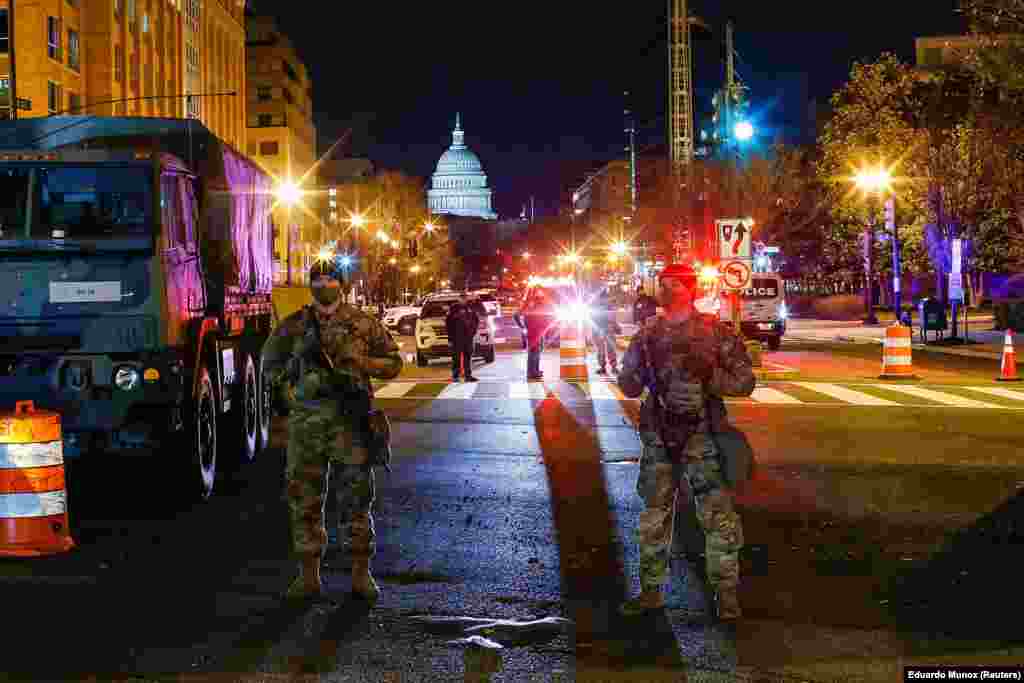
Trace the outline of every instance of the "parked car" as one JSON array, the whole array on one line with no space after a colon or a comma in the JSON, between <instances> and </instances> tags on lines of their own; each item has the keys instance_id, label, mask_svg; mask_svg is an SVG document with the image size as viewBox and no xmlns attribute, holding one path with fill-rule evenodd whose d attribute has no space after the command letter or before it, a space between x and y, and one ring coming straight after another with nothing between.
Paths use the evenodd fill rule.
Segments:
<instances>
[{"instance_id":1,"label":"parked car","mask_svg":"<svg viewBox=\"0 0 1024 683\"><path fill-rule=\"evenodd\" d=\"M403 336L408 336L414 333L420 312L425 299L420 301L418 305L394 307L386 310L383 320L383 323L387 329L393 333Z\"/></svg>"},{"instance_id":2,"label":"parked car","mask_svg":"<svg viewBox=\"0 0 1024 683\"><path fill-rule=\"evenodd\" d=\"M422 307L416 325L415 333L417 356L417 364L421 367L426 367L431 359L444 358L451 359L452 349L447 335L446 320L449 309L460 297L459 292L428 296ZM495 359L495 349L493 331L493 322L482 302L470 300L480 320L475 340L474 357L482 357L486 363L493 363Z\"/></svg>"},{"instance_id":3,"label":"parked car","mask_svg":"<svg viewBox=\"0 0 1024 683\"><path fill-rule=\"evenodd\" d=\"M495 290L491 289L483 289L469 292L469 296L478 299L484 306L489 316L497 317L501 317L501 306Z\"/></svg>"}]
</instances>

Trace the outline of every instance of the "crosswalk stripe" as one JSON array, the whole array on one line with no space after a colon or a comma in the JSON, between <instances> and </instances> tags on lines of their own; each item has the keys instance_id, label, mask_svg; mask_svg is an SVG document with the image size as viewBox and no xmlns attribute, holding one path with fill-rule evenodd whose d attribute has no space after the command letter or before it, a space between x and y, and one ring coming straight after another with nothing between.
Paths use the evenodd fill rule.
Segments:
<instances>
[{"instance_id":1,"label":"crosswalk stripe","mask_svg":"<svg viewBox=\"0 0 1024 683\"><path fill-rule=\"evenodd\" d=\"M624 396L618 386L614 384L603 382L592 382L587 385L588 392L591 398L598 399L623 400Z\"/></svg>"},{"instance_id":2,"label":"crosswalk stripe","mask_svg":"<svg viewBox=\"0 0 1024 683\"><path fill-rule=\"evenodd\" d=\"M751 395L751 399L760 403L802 404L803 402L778 390L766 387L756 387Z\"/></svg>"},{"instance_id":3,"label":"crosswalk stripe","mask_svg":"<svg viewBox=\"0 0 1024 683\"><path fill-rule=\"evenodd\" d=\"M897 402L881 398L833 384L825 383L801 382L791 382L792 384L856 405L885 406L898 406Z\"/></svg>"},{"instance_id":4,"label":"crosswalk stripe","mask_svg":"<svg viewBox=\"0 0 1024 683\"><path fill-rule=\"evenodd\" d=\"M963 387L970 390L983 393L998 397L1007 398L1020 401L1024 401L1024 391L1017 391L1010 389L995 387Z\"/></svg>"},{"instance_id":5,"label":"crosswalk stripe","mask_svg":"<svg viewBox=\"0 0 1024 683\"><path fill-rule=\"evenodd\" d=\"M456 399L467 400L472 398L478 387L478 383L453 383L444 388L438 396L441 399Z\"/></svg>"},{"instance_id":6,"label":"crosswalk stripe","mask_svg":"<svg viewBox=\"0 0 1024 683\"><path fill-rule=\"evenodd\" d=\"M542 399L546 398L546 388L544 384L540 382L513 382L509 384L509 398L516 399Z\"/></svg>"},{"instance_id":7,"label":"crosswalk stripe","mask_svg":"<svg viewBox=\"0 0 1024 683\"><path fill-rule=\"evenodd\" d=\"M967 398L952 394L913 386L888 384L882 385L870 385L888 390L905 393L917 397L933 401L944 405L973 408L1000 408L997 405Z\"/></svg>"},{"instance_id":8,"label":"crosswalk stripe","mask_svg":"<svg viewBox=\"0 0 1024 683\"><path fill-rule=\"evenodd\" d=\"M401 398L413 388L416 384L415 382L401 382L399 383L391 383L376 387L374 391L374 396L381 399L396 398Z\"/></svg>"}]
</instances>

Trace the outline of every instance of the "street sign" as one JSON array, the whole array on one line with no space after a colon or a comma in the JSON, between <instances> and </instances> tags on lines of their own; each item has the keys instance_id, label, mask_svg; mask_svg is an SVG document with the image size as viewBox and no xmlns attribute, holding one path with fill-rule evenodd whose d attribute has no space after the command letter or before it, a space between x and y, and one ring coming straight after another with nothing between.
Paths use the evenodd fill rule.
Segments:
<instances>
[{"instance_id":1,"label":"street sign","mask_svg":"<svg viewBox=\"0 0 1024 683\"><path fill-rule=\"evenodd\" d=\"M964 295L962 277L959 272L949 273L949 297L950 301L955 301L961 303L964 301Z\"/></svg>"},{"instance_id":2,"label":"street sign","mask_svg":"<svg viewBox=\"0 0 1024 683\"><path fill-rule=\"evenodd\" d=\"M765 246L762 250L764 254L775 254L780 253L780 247L776 246Z\"/></svg>"},{"instance_id":3,"label":"street sign","mask_svg":"<svg viewBox=\"0 0 1024 683\"><path fill-rule=\"evenodd\" d=\"M725 219L716 221L720 247L720 257L723 260L742 259L751 260L751 230L753 223L750 219Z\"/></svg>"},{"instance_id":4,"label":"street sign","mask_svg":"<svg viewBox=\"0 0 1024 683\"><path fill-rule=\"evenodd\" d=\"M731 260L723 263L721 271L723 284L724 288L730 290L742 290L749 287L751 279L751 267L749 262L744 260Z\"/></svg>"}]
</instances>

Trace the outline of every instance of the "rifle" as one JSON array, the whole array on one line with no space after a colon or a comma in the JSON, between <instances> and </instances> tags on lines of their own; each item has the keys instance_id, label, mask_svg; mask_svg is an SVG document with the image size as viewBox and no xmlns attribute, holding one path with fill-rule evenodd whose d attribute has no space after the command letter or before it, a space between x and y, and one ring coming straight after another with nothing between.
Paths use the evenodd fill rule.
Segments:
<instances>
[{"instance_id":1,"label":"rifle","mask_svg":"<svg viewBox=\"0 0 1024 683\"><path fill-rule=\"evenodd\" d=\"M685 439L676 438L673 433L688 433L699 419L699 416L686 413L677 413L668 409L658 385L657 375L655 371L649 346L649 335L643 335L641 346L644 363L648 373L646 383L654 400L654 408L655 430L667 449L677 448L685 445Z\"/></svg>"}]
</instances>

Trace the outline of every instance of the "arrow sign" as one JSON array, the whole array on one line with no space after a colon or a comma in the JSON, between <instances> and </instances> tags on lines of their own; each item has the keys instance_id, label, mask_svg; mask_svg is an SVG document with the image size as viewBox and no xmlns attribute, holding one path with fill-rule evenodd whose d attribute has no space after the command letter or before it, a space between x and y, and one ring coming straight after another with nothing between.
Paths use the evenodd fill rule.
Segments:
<instances>
[{"instance_id":1,"label":"arrow sign","mask_svg":"<svg viewBox=\"0 0 1024 683\"><path fill-rule=\"evenodd\" d=\"M750 260L751 256L751 232L752 222L748 219L726 219L716 221L720 246L720 258L724 260L740 259Z\"/></svg>"},{"instance_id":2,"label":"arrow sign","mask_svg":"<svg viewBox=\"0 0 1024 683\"><path fill-rule=\"evenodd\" d=\"M722 271L723 284L726 289L733 290L741 290L745 289L749 286L751 279L751 268L749 262L742 260L733 260L723 264Z\"/></svg>"}]
</instances>

